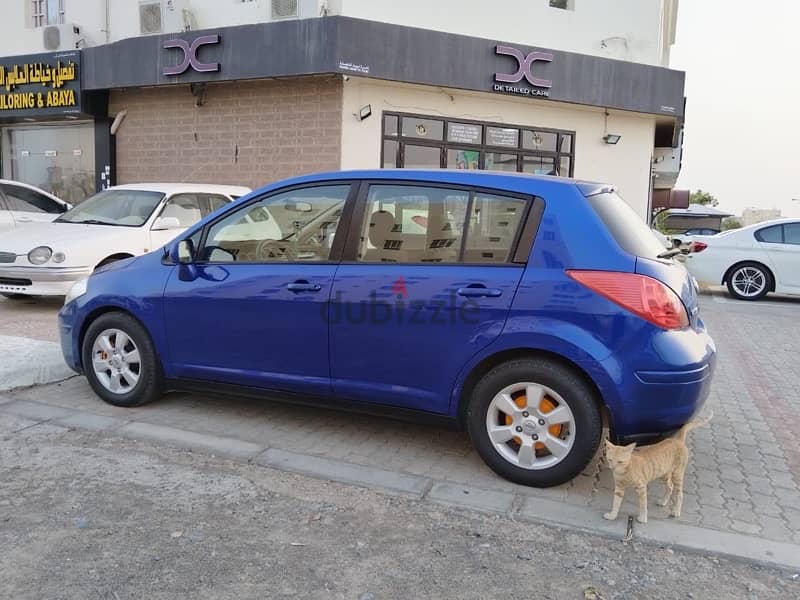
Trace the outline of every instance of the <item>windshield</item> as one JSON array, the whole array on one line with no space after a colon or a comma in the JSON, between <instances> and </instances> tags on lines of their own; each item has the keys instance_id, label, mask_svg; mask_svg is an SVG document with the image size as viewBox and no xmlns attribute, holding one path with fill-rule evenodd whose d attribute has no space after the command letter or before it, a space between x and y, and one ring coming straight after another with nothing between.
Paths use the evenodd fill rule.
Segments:
<instances>
[{"instance_id":1,"label":"windshield","mask_svg":"<svg viewBox=\"0 0 800 600\"><path fill-rule=\"evenodd\" d=\"M165 195L161 192L132 190L105 190L91 197L62 215L55 222L97 224L132 227L143 226Z\"/></svg>"},{"instance_id":2,"label":"windshield","mask_svg":"<svg viewBox=\"0 0 800 600\"><path fill-rule=\"evenodd\" d=\"M664 253L666 249L639 214L615 192L592 195L588 199L590 204L601 218L609 231L624 250L636 256L647 258L655 258Z\"/></svg>"}]
</instances>

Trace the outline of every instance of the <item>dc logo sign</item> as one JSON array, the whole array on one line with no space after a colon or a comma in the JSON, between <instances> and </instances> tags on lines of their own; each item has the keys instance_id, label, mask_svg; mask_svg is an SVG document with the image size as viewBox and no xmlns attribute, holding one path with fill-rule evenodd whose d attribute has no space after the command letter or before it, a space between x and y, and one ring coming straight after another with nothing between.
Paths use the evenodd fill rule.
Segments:
<instances>
[{"instance_id":1,"label":"dc logo sign","mask_svg":"<svg viewBox=\"0 0 800 600\"><path fill-rule=\"evenodd\" d=\"M183 54L183 59L178 65L165 67L163 71L164 75L179 75L187 71L190 67L196 71L201 73L210 72L216 72L220 70L220 63L202 63L198 58L198 48L207 45L220 43L220 36L216 34L198 37L191 43L181 39L174 39L165 41L163 45L164 49L176 48L182 50Z\"/></svg>"},{"instance_id":2,"label":"dc logo sign","mask_svg":"<svg viewBox=\"0 0 800 600\"><path fill-rule=\"evenodd\" d=\"M528 83L533 86L543 88L552 88L552 81L536 77L532 71L533 67L536 62L553 62L553 55L545 52L533 51L526 55L518 49L512 47L496 45L496 54L511 56L517 61L518 69L512 74L495 73L495 80L499 82L510 83L516 83L525 78Z\"/></svg>"}]
</instances>

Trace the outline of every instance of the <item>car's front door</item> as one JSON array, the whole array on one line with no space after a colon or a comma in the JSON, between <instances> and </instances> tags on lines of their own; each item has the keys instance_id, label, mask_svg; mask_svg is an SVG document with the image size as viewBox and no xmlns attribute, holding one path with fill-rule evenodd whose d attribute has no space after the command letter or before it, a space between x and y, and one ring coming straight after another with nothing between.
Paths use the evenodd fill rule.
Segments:
<instances>
[{"instance_id":1,"label":"car's front door","mask_svg":"<svg viewBox=\"0 0 800 600\"><path fill-rule=\"evenodd\" d=\"M199 246L194 264L176 266L165 289L164 307L171 365L178 377L221 382L319 396L330 395L329 347L327 313L330 294L343 242L345 223L341 216L352 187L349 182L332 182L285 190L253 201L209 224L201 235L192 237Z\"/></svg>"},{"instance_id":2,"label":"car's front door","mask_svg":"<svg viewBox=\"0 0 800 600\"><path fill-rule=\"evenodd\" d=\"M26 187L10 184L0 184L10 209L12 217L16 224L23 225L27 223L48 222L53 221L57 216L65 211L65 207L52 199Z\"/></svg>"},{"instance_id":3,"label":"car's front door","mask_svg":"<svg viewBox=\"0 0 800 600\"><path fill-rule=\"evenodd\" d=\"M533 199L428 184L404 185L377 183L363 189L357 207L364 216L351 225L345 258L337 273L330 307L331 337L331 371L335 396L352 400L381 403L438 413L447 413L454 380L466 362L501 333L524 266L513 261L514 245Z\"/></svg>"},{"instance_id":4,"label":"car's front door","mask_svg":"<svg viewBox=\"0 0 800 600\"><path fill-rule=\"evenodd\" d=\"M782 243L771 242L763 244L769 255L771 261L775 267L777 282L780 287L791 288L787 290L796 293L800 288L800 223L783 223L782 228Z\"/></svg>"}]
</instances>

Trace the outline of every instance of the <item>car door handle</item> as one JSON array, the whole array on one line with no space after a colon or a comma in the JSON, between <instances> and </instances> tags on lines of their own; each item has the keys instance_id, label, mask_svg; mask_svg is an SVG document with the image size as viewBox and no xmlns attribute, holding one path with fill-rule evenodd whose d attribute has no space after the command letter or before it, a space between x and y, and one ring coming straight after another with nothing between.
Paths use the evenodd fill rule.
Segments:
<instances>
[{"instance_id":1,"label":"car door handle","mask_svg":"<svg viewBox=\"0 0 800 600\"><path fill-rule=\"evenodd\" d=\"M498 297L502 295L502 290L495 288L487 288L482 285L478 286L471 286L460 288L456 291L458 295L466 297Z\"/></svg>"},{"instance_id":2,"label":"car door handle","mask_svg":"<svg viewBox=\"0 0 800 600\"><path fill-rule=\"evenodd\" d=\"M19 216L21 217L17 217L16 220L18 222L31 222L34 220L33 219L29 217Z\"/></svg>"},{"instance_id":3,"label":"car door handle","mask_svg":"<svg viewBox=\"0 0 800 600\"><path fill-rule=\"evenodd\" d=\"M298 292L319 292L322 288L322 286L318 284L310 283L304 280L299 280L292 283L289 283L287 287L289 291Z\"/></svg>"}]
</instances>

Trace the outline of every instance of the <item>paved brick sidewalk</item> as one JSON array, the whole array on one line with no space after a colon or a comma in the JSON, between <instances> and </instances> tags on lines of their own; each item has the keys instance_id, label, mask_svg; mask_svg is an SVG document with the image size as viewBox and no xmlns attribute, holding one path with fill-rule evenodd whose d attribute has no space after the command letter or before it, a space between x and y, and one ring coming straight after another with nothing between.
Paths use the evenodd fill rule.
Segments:
<instances>
[{"instance_id":1,"label":"paved brick sidewalk","mask_svg":"<svg viewBox=\"0 0 800 600\"><path fill-rule=\"evenodd\" d=\"M773 541L800 544L800 460L798 432L800 428L800 370L796 357L800 348L796 325L800 310L799 301L774 301L754 304L740 303L704 295L703 316L719 347L719 365L709 405L717 413L711 426L694 431L689 437L694 456L687 474L683 522L711 529L745 534ZM77 378L61 384L16 392L13 397L129 420L231 438L284 451L321 456L331 459L500 492L511 492L534 501L539 498L575 505L596 514L599 528L611 499L611 476L598 459L571 484L548 490L529 489L508 483L491 473L474 453L465 434L370 417L242 399L174 394L150 406L129 410L107 406L94 396L83 378ZM669 522L664 511L651 503L650 520ZM635 498L630 493L622 510L635 514ZM651 494L653 498L661 492L654 483Z\"/></svg>"}]
</instances>

